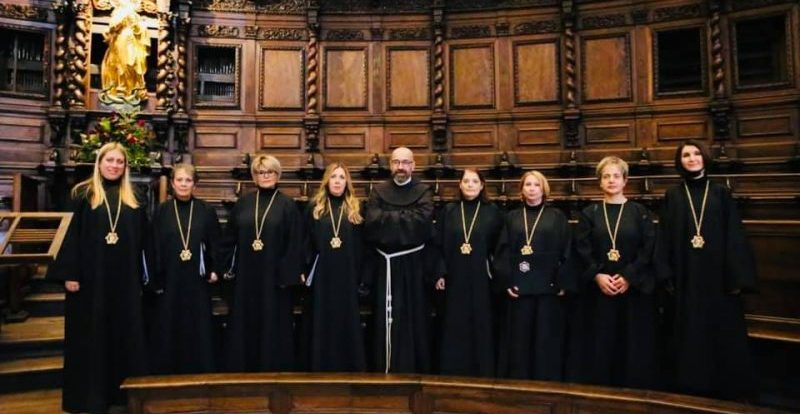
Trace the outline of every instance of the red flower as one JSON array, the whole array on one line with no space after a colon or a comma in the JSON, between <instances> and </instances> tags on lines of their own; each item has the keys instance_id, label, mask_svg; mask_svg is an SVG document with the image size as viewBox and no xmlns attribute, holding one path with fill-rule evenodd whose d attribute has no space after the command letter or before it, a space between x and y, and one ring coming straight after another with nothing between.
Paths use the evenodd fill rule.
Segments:
<instances>
[{"instance_id":1,"label":"red flower","mask_svg":"<svg viewBox=\"0 0 800 414\"><path fill-rule=\"evenodd\" d=\"M145 120L141 119L137 121L138 126L142 127L145 126Z\"/></svg>"},{"instance_id":2,"label":"red flower","mask_svg":"<svg viewBox=\"0 0 800 414\"><path fill-rule=\"evenodd\" d=\"M136 144L136 137L131 133L129 133L126 138L127 143L130 144Z\"/></svg>"}]
</instances>

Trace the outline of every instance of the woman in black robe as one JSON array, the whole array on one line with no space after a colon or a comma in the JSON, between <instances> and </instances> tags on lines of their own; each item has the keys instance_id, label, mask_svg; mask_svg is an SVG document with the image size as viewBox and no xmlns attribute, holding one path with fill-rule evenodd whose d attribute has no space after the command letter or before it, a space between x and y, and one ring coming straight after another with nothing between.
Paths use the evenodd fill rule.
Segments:
<instances>
[{"instance_id":1,"label":"woman in black robe","mask_svg":"<svg viewBox=\"0 0 800 414\"><path fill-rule=\"evenodd\" d=\"M436 242L440 257L437 273L441 275L436 284L436 289L445 291L445 306L442 325L440 363L441 374L492 377L495 371L495 350L492 306L491 271L491 258L502 223L502 215L496 206L487 202L484 191L485 179L476 169L464 169L460 183L461 201L448 204L436 222Z\"/></svg>"},{"instance_id":2,"label":"woman in black robe","mask_svg":"<svg viewBox=\"0 0 800 414\"><path fill-rule=\"evenodd\" d=\"M272 156L260 154L254 157L250 170L258 190L241 197L231 210L220 248L225 277L234 282L233 295L226 332L225 358L227 370L235 372L294 371L293 310L292 291L287 287L301 283L304 264L302 243L303 237L301 213L293 200L280 192L276 187L282 171L279 161Z\"/></svg>"},{"instance_id":3,"label":"woman in black robe","mask_svg":"<svg viewBox=\"0 0 800 414\"><path fill-rule=\"evenodd\" d=\"M546 205L546 200L549 194L549 185L545 177L536 170L524 173L520 181L520 193L524 206L507 213L500 236L495 256L497 272L507 293L506 325L501 339L498 360L498 375L514 378L558 381L563 379L564 356L565 312L562 295L575 289L574 273L568 270L567 262L571 246L570 228L567 219L560 210Z\"/></svg>"},{"instance_id":4,"label":"woman in black robe","mask_svg":"<svg viewBox=\"0 0 800 414\"><path fill-rule=\"evenodd\" d=\"M73 187L71 209L73 216L56 261L49 267L47 278L64 283L66 291L64 360L62 406L67 412L107 412L109 405L124 405L127 399L119 387L125 378L146 374L145 341L141 298L143 277L143 246L147 224L146 212L136 197L129 179L126 149L120 143L109 143L100 148L94 167L93 176Z\"/></svg>"},{"instance_id":5,"label":"woman in black robe","mask_svg":"<svg viewBox=\"0 0 800 414\"><path fill-rule=\"evenodd\" d=\"M658 276L674 293L675 304L673 350L675 354L675 385L678 391L722 398L748 399L756 393L754 375L747 344L747 331L740 293L754 290L756 283L756 273L754 259L735 202L727 188L710 180L706 173L711 160L703 143L690 140L678 146L675 156L675 168L683 176L683 182L666 191L659 223L659 237L656 250Z\"/></svg>"},{"instance_id":6,"label":"woman in black robe","mask_svg":"<svg viewBox=\"0 0 800 414\"><path fill-rule=\"evenodd\" d=\"M655 348L655 306L653 296L655 280L651 264L656 235L652 215L643 205L626 199L624 191L628 176L628 164L617 157L610 156L603 159L597 166L597 173L604 196L604 201L587 206L580 215L575 236L575 247L583 268L582 276L579 283L586 285L586 295L582 298L588 312L588 328L582 332L574 332L585 346L587 379L595 384L641 388L651 388L656 377Z\"/></svg>"},{"instance_id":7,"label":"woman in black robe","mask_svg":"<svg viewBox=\"0 0 800 414\"><path fill-rule=\"evenodd\" d=\"M220 231L217 213L212 206L192 196L196 180L195 168L188 164L180 164L173 167L171 183L174 197L166 201L158 207L152 221L152 228L148 254L153 289L160 293L156 301L151 327L151 366L154 374L176 374L213 372L216 367L212 319L210 283L218 281L214 260Z\"/></svg>"},{"instance_id":8,"label":"woman in black robe","mask_svg":"<svg viewBox=\"0 0 800 414\"><path fill-rule=\"evenodd\" d=\"M332 163L326 169L319 189L309 205L306 213L310 242L310 269L306 283L311 289L311 300L307 312L310 318L311 330L310 367L311 371L357 372L366 370L364 344L360 321L359 297L358 291L361 280L364 253L360 207L359 201L355 194L347 167L341 163Z\"/></svg>"}]
</instances>

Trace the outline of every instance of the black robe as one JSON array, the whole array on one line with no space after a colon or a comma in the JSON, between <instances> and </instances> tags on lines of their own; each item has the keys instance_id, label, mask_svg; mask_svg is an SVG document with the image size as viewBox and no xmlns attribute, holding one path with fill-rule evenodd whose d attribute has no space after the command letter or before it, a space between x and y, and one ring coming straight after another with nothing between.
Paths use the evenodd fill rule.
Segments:
<instances>
[{"instance_id":1,"label":"black robe","mask_svg":"<svg viewBox=\"0 0 800 414\"><path fill-rule=\"evenodd\" d=\"M192 255L190 261L182 261L179 256L183 246L175 215L174 199L167 200L158 207L152 221L152 228L148 252L148 261L153 288L160 293L155 302L155 310L152 315L150 336L151 352L150 360L153 374L176 374L213 372L217 366L214 351L215 342L211 308L211 295L208 278L215 267L214 262L220 235L220 227L215 209L204 201L193 198L194 203L189 246ZM191 202L178 200L177 205L184 236L187 236Z\"/></svg>"},{"instance_id":2,"label":"black robe","mask_svg":"<svg viewBox=\"0 0 800 414\"><path fill-rule=\"evenodd\" d=\"M262 190L241 197L231 210L220 248L224 267L217 274L235 274L232 300L226 332L225 355L225 368L234 372L257 371L294 371L293 310L292 292L287 286L300 284L300 275L304 272L302 216L294 201L278 191L265 222L261 236L263 250L254 251L252 245L256 236L255 221L255 200L259 196L259 222L275 189Z\"/></svg>"},{"instance_id":3,"label":"black robe","mask_svg":"<svg viewBox=\"0 0 800 414\"><path fill-rule=\"evenodd\" d=\"M441 336L440 369L442 374L492 377L495 371L495 353L491 280L493 276L490 268L492 256L502 224L502 212L494 205L482 201L470 239L471 253L467 255L461 253L461 246L465 242L461 211L461 202L447 204L436 223L437 246L440 253L440 266L436 274L445 275L445 305ZM465 222L468 230L479 200L464 201Z\"/></svg>"},{"instance_id":4,"label":"black robe","mask_svg":"<svg viewBox=\"0 0 800 414\"><path fill-rule=\"evenodd\" d=\"M346 211L341 220L338 235L342 242L340 248L333 248L330 243L334 235L330 214L326 213L317 220L313 218L313 203L307 207L306 220L309 237L310 256L308 278L307 283L311 288L311 300L306 311L311 328L310 367L311 371L357 372L366 370L363 336L361 327L358 289L361 281L364 251L362 229L362 225L354 225L348 220ZM343 197L331 197L334 219L338 221L343 202Z\"/></svg>"},{"instance_id":5,"label":"black robe","mask_svg":"<svg viewBox=\"0 0 800 414\"><path fill-rule=\"evenodd\" d=\"M562 290L571 291L575 289L575 275L567 266L571 245L570 228L565 215L558 209L546 206L532 240L533 255L521 255L521 248L526 243L522 208L527 209L529 230L533 224L542 205L534 207L526 206L512 211L506 215L495 255L497 273L503 288L518 287L520 297L515 299L507 296L506 318L498 354L498 375L519 378L557 381L563 379L565 320L564 298L556 295Z\"/></svg>"},{"instance_id":6,"label":"black robe","mask_svg":"<svg viewBox=\"0 0 800 414\"><path fill-rule=\"evenodd\" d=\"M107 210L104 204L93 210L88 199L82 197L71 201L73 217L56 261L48 269L47 279L61 282L76 281L80 283L80 290L74 293L66 292L65 315L65 333L62 408L70 412L105 412L109 405L126 404L125 394L118 388L125 378L146 374L145 336L142 310L143 250L148 225L144 206L133 210L123 203L116 230L120 241L113 245L106 244L105 238L110 229ZM119 193L119 183L104 183L112 218L116 215Z\"/></svg>"},{"instance_id":7,"label":"black robe","mask_svg":"<svg viewBox=\"0 0 800 414\"><path fill-rule=\"evenodd\" d=\"M581 262L583 272L579 283L585 288L581 305L589 318L582 331L570 331L584 345L586 377L588 381L596 384L642 388L651 388L656 378L655 305L652 293L655 285L655 277L652 267L652 257L656 237L652 214L639 203L629 201L625 203L616 239L616 248L620 253L619 261L609 261L607 254L612 246L604 215L602 202L590 205L581 212L574 239L575 248ZM629 288L623 295L607 296L601 291L594 279L598 273L613 275L620 274L629 282ZM611 232L615 229L621 204L606 204ZM569 358L580 358L579 354Z\"/></svg>"},{"instance_id":8,"label":"black robe","mask_svg":"<svg viewBox=\"0 0 800 414\"><path fill-rule=\"evenodd\" d=\"M675 385L679 391L726 398L747 398L756 392L754 376L747 344L747 332L741 297L731 293L736 290L749 291L755 289L756 275L754 260L735 202L727 189L711 181L701 231L706 244L700 249L693 248L690 241L695 234L695 226L683 183L667 190L659 223L659 235L656 251L658 278L674 286L675 312L674 319ZM707 177L688 181L698 220Z\"/></svg>"},{"instance_id":9,"label":"black robe","mask_svg":"<svg viewBox=\"0 0 800 414\"><path fill-rule=\"evenodd\" d=\"M387 269L385 256L378 255L373 277L365 281L373 286L377 303L374 309L374 329L376 367L378 371L428 373L431 368L430 297L433 285L428 253L425 249L416 252L391 258L391 325L389 347L390 359L389 368L386 363L387 351L386 327L387 323ZM376 185L370 194L365 215L365 238L370 246L389 254L407 251L429 242L433 234L433 210L432 193L429 186L414 180L403 187L391 181Z\"/></svg>"}]
</instances>

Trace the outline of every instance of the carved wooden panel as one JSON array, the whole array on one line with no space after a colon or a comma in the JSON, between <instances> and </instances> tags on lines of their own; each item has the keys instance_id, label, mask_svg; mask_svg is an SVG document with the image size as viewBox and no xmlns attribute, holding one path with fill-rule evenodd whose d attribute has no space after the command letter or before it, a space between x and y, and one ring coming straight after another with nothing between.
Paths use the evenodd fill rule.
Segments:
<instances>
[{"instance_id":1,"label":"carved wooden panel","mask_svg":"<svg viewBox=\"0 0 800 414\"><path fill-rule=\"evenodd\" d=\"M495 104L495 74L494 51L493 44L475 44L473 45L455 45L450 47L450 103L453 108L458 109L481 108L493 108Z\"/></svg>"},{"instance_id":2,"label":"carved wooden panel","mask_svg":"<svg viewBox=\"0 0 800 414\"><path fill-rule=\"evenodd\" d=\"M304 97L304 52L302 48L261 48L261 81L259 82L260 100L261 109L273 110L290 109L303 109Z\"/></svg>"},{"instance_id":3,"label":"carved wooden panel","mask_svg":"<svg viewBox=\"0 0 800 414\"><path fill-rule=\"evenodd\" d=\"M558 102L560 89L559 66L560 61L558 44L554 41L546 41L544 42L519 42L514 44L514 62L513 62L515 105L522 105Z\"/></svg>"},{"instance_id":4,"label":"carved wooden panel","mask_svg":"<svg viewBox=\"0 0 800 414\"><path fill-rule=\"evenodd\" d=\"M386 145L385 151L390 151L397 147L404 146L410 148L419 148L421 149L428 148L430 141L430 134L428 129L420 126L421 127L398 127L387 129L385 141Z\"/></svg>"},{"instance_id":5,"label":"carved wooden panel","mask_svg":"<svg viewBox=\"0 0 800 414\"><path fill-rule=\"evenodd\" d=\"M210 148L237 148L239 135L239 131L235 129L220 128L208 129L200 129L199 127L195 133L195 148L201 149Z\"/></svg>"},{"instance_id":6,"label":"carved wooden panel","mask_svg":"<svg viewBox=\"0 0 800 414\"><path fill-rule=\"evenodd\" d=\"M430 104L430 51L427 47L419 48L403 47L405 48L387 48L387 107L391 109L421 109L428 108Z\"/></svg>"},{"instance_id":7,"label":"carved wooden panel","mask_svg":"<svg viewBox=\"0 0 800 414\"><path fill-rule=\"evenodd\" d=\"M788 114L781 114L770 116L741 116L738 120L738 136L741 138L749 138L764 137L784 135L789 135L793 133L792 128L792 116Z\"/></svg>"},{"instance_id":8,"label":"carved wooden panel","mask_svg":"<svg viewBox=\"0 0 800 414\"><path fill-rule=\"evenodd\" d=\"M617 121L612 123L586 123L585 128L586 142L592 144L629 143L633 143L632 127L631 123Z\"/></svg>"},{"instance_id":9,"label":"carved wooden panel","mask_svg":"<svg viewBox=\"0 0 800 414\"><path fill-rule=\"evenodd\" d=\"M287 127L274 127L272 128L266 128L259 130L259 140L261 149L301 149L302 135L301 128Z\"/></svg>"},{"instance_id":10,"label":"carved wooden panel","mask_svg":"<svg viewBox=\"0 0 800 414\"><path fill-rule=\"evenodd\" d=\"M367 109L368 85L367 48L328 48L325 52L325 73L324 77L325 91L325 109Z\"/></svg>"},{"instance_id":11,"label":"carved wooden panel","mask_svg":"<svg viewBox=\"0 0 800 414\"><path fill-rule=\"evenodd\" d=\"M452 147L455 149L481 147L495 147L497 139L497 129L495 125L475 125L471 126L467 125L459 126L454 125L451 129Z\"/></svg>"},{"instance_id":12,"label":"carved wooden panel","mask_svg":"<svg viewBox=\"0 0 800 414\"><path fill-rule=\"evenodd\" d=\"M0 119L0 141L6 141L41 142L43 137L44 123L42 120L22 118L18 117L9 117Z\"/></svg>"},{"instance_id":13,"label":"carved wooden panel","mask_svg":"<svg viewBox=\"0 0 800 414\"><path fill-rule=\"evenodd\" d=\"M516 134L517 138L517 145L522 146L549 145L558 145L561 141L561 128L559 123L547 122L549 123L541 123L521 124L517 126Z\"/></svg>"},{"instance_id":14,"label":"carved wooden panel","mask_svg":"<svg viewBox=\"0 0 800 414\"><path fill-rule=\"evenodd\" d=\"M683 120L677 121L667 120L663 120L656 121L656 137L658 141L682 141L688 139L706 140L710 132L708 127L708 123L704 120Z\"/></svg>"},{"instance_id":15,"label":"carved wooden panel","mask_svg":"<svg viewBox=\"0 0 800 414\"><path fill-rule=\"evenodd\" d=\"M582 88L585 101L631 100L631 67L630 38L628 33L606 37L595 37L582 39Z\"/></svg>"},{"instance_id":16,"label":"carved wooden panel","mask_svg":"<svg viewBox=\"0 0 800 414\"><path fill-rule=\"evenodd\" d=\"M363 128L338 128L332 127L326 129L323 138L324 148L329 149L364 149L366 142L366 130Z\"/></svg>"}]
</instances>

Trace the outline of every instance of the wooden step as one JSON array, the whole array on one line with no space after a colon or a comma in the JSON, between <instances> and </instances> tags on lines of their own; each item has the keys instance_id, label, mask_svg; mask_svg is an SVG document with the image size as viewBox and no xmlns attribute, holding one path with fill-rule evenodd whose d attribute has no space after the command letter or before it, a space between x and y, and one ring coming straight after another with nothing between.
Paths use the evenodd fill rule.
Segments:
<instances>
[{"instance_id":1,"label":"wooden step","mask_svg":"<svg viewBox=\"0 0 800 414\"><path fill-rule=\"evenodd\" d=\"M0 405L4 414L45 414L62 413L61 408L61 389L49 389L47 390L41 390L10 394L0 395Z\"/></svg>"},{"instance_id":2,"label":"wooden step","mask_svg":"<svg viewBox=\"0 0 800 414\"><path fill-rule=\"evenodd\" d=\"M4 362L0 362L0 375L13 375L27 373L62 370L63 366L63 357L59 355L57 356L52 356L33 358L23 358Z\"/></svg>"},{"instance_id":3,"label":"wooden step","mask_svg":"<svg viewBox=\"0 0 800 414\"><path fill-rule=\"evenodd\" d=\"M12 324L5 324L0 332L0 360L6 360L37 356L42 356L58 354L62 352L64 337L64 319L62 315L52 317L32 317L22 323Z\"/></svg>"},{"instance_id":4,"label":"wooden step","mask_svg":"<svg viewBox=\"0 0 800 414\"><path fill-rule=\"evenodd\" d=\"M63 357L59 355L55 356L51 356L17 359L4 362L0 362L0 393L11 393L42 389L60 388L62 383L63 361Z\"/></svg>"},{"instance_id":5,"label":"wooden step","mask_svg":"<svg viewBox=\"0 0 800 414\"><path fill-rule=\"evenodd\" d=\"M41 293L33 293L26 295L23 305L23 309L29 312L31 316L37 317L52 316L63 316L64 312L65 296L65 292L43 292Z\"/></svg>"}]
</instances>

